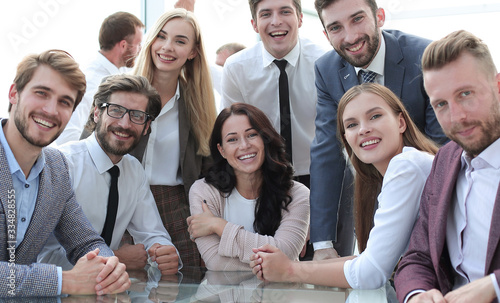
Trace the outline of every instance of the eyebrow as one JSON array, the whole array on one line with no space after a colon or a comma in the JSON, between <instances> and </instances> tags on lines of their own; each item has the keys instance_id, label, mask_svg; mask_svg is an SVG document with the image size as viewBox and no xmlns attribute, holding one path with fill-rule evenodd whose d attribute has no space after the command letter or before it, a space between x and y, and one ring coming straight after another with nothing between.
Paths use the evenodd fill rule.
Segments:
<instances>
[{"instance_id":1,"label":"eyebrow","mask_svg":"<svg viewBox=\"0 0 500 303\"><path fill-rule=\"evenodd\" d=\"M374 107L366 111L365 114L366 115L378 110L380 110L383 108L376 106L378 107ZM344 125L346 122L354 121L357 119L353 118L346 118L348 119L344 119L343 121Z\"/></svg>"},{"instance_id":2,"label":"eyebrow","mask_svg":"<svg viewBox=\"0 0 500 303\"><path fill-rule=\"evenodd\" d=\"M363 10L360 10L354 13L349 16L349 19L351 19L360 14L365 13L367 13ZM334 21L326 25L325 28L329 28L329 27L338 23L341 23L337 20L335 21Z\"/></svg>"},{"instance_id":3,"label":"eyebrow","mask_svg":"<svg viewBox=\"0 0 500 303\"><path fill-rule=\"evenodd\" d=\"M259 9L258 14L259 14L263 12L267 12L273 10L268 8L264 8L260 10ZM289 6L283 6L279 8L280 10L287 9L292 9L293 11L293 7Z\"/></svg>"},{"instance_id":4,"label":"eyebrow","mask_svg":"<svg viewBox=\"0 0 500 303\"><path fill-rule=\"evenodd\" d=\"M34 90L39 89L44 90L50 92L55 92L52 89L46 86L42 85L37 85L31 88ZM71 96L67 95L63 95L62 98L68 101L73 104L75 104L75 101Z\"/></svg>"},{"instance_id":5,"label":"eyebrow","mask_svg":"<svg viewBox=\"0 0 500 303\"><path fill-rule=\"evenodd\" d=\"M187 36L183 35L178 35L174 36L177 38L181 38L185 39L189 41L189 38ZM160 30L160 33L163 33L164 35L168 35L168 33L162 30Z\"/></svg>"},{"instance_id":6,"label":"eyebrow","mask_svg":"<svg viewBox=\"0 0 500 303\"><path fill-rule=\"evenodd\" d=\"M223 137L226 138L228 136L238 134L235 132L231 132L225 135L227 136ZM254 128L252 127L247 129L243 132L247 132L253 130L254 130Z\"/></svg>"}]
</instances>

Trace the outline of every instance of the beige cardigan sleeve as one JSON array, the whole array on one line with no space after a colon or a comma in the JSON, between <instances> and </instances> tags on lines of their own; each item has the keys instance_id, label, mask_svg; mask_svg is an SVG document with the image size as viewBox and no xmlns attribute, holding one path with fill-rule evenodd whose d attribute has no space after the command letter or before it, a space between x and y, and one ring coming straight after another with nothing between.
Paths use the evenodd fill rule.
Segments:
<instances>
[{"instance_id":1,"label":"beige cardigan sleeve","mask_svg":"<svg viewBox=\"0 0 500 303\"><path fill-rule=\"evenodd\" d=\"M297 260L300 252L304 245L309 226L309 188L295 181L290 193L292 200L288 207L288 211L283 211L280 225L274 236L265 236L244 230L242 226L229 222L223 230L222 238L215 234L195 239L197 246L206 265L209 270L224 271L232 271L251 270L249 266L252 249L266 244L270 244L279 248L292 260ZM202 204L204 199L214 216L223 217L224 212L225 200L218 190L201 179L195 182L191 188L189 197L191 214L193 215L202 213Z\"/></svg>"}]
</instances>

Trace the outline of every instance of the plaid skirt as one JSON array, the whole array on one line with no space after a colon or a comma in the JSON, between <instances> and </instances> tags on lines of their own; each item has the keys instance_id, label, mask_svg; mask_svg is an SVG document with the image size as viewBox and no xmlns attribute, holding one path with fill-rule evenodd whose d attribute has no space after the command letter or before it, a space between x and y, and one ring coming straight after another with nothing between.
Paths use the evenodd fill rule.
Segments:
<instances>
[{"instance_id":1,"label":"plaid skirt","mask_svg":"<svg viewBox=\"0 0 500 303\"><path fill-rule=\"evenodd\" d=\"M159 213L166 229L170 235L173 243L179 252L182 261L185 266L201 266L201 258L195 242L191 241L186 220L190 213L189 203L183 185L174 186L158 185L151 185L150 187L157 205Z\"/></svg>"}]
</instances>

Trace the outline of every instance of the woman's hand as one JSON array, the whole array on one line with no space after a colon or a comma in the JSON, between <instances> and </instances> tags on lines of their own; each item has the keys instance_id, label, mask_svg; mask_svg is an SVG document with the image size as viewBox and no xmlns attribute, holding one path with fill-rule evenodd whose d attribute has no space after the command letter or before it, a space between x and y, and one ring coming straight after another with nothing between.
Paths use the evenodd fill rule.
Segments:
<instances>
[{"instance_id":1,"label":"woman's hand","mask_svg":"<svg viewBox=\"0 0 500 303\"><path fill-rule=\"evenodd\" d=\"M214 216L208 207L205 201L202 204L203 213L196 215L191 216L187 218L188 230L193 241L197 238L214 234L221 236L227 221L221 218Z\"/></svg>"},{"instance_id":2,"label":"woman's hand","mask_svg":"<svg viewBox=\"0 0 500 303\"><path fill-rule=\"evenodd\" d=\"M293 281L292 274L293 276L293 262L282 252L277 248L271 245L267 244L261 247L251 249L255 253L250 258L250 267L252 268L252 272L261 280L267 281L280 282Z\"/></svg>"}]
</instances>

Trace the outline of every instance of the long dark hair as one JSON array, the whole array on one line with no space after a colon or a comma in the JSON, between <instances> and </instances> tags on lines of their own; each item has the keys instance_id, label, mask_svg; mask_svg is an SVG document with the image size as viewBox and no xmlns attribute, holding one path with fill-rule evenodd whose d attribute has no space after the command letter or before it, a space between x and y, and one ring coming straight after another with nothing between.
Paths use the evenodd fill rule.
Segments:
<instances>
[{"instance_id":1,"label":"long dark hair","mask_svg":"<svg viewBox=\"0 0 500 303\"><path fill-rule=\"evenodd\" d=\"M339 102L337 116L337 124L338 136L345 148L356 171L354 201L356 238L358 242L359 252L365 251L366 246L373 223L373 215L377 201L377 197L382 185L383 177L373 165L364 163L353 153L352 149L345 138L345 129L342 117L348 103L358 96L365 93L370 93L381 97L389 106L395 115L401 114L406 123L406 129L402 135L403 142L404 146L409 146L428 153L435 155L438 149L435 143L422 134L413 122L403 104L391 90L379 84L367 83L352 88L345 93Z\"/></svg>"},{"instance_id":2,"label":"long dark hair","mask_svg":"<svg viewBox=\"0 0 500 303\"><path fill-rule=\"evenodd\" d=\"M212 157L214 162L205 179L207 183L218 189L224 197L229 196L236 184L236 177L234 171L225 158L223 158L218 149L218 144L223 145L222 138L222 128L226 120L233 115L243 115L247 116L251 125L260 135L264 143L265 156L263 164L261 168L263 181L260 187L255 209L255 218L253 226L256 232L263 235L273 236L278 228L282 219L281 210L287 210L287 206L291 203L292 199L289 192L293 184L293 168L291 164L287 159L284 142L282 138L275 130L266 115L260 110L252 105L241 103L234 103L230 107L223 110L216 119L209 143Z\"/></svg>"}]
</instances>

